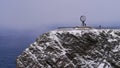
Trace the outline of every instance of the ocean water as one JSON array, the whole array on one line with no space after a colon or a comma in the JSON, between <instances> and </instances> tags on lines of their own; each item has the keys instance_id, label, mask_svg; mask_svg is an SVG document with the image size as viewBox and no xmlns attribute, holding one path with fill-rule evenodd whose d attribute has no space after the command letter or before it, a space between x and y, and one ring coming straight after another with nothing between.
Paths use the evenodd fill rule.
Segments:
<instances>
[{"instance_id":1,"label":"ocean water","mask_svg":"<svg viewBox=\"0 0 120 68\"><path fill-rule=\"evenodd\" d=\"M19 34L15 33L17 34L6 34L2 33L4 34L0 34L0 68L16 68L16 57L22 53L24 49L25 50L28 46L29 48L29 45L35 41L36 37L35 35L27 35L26 33L24 34L25 33Z\"/></svg>"}]
</instances>

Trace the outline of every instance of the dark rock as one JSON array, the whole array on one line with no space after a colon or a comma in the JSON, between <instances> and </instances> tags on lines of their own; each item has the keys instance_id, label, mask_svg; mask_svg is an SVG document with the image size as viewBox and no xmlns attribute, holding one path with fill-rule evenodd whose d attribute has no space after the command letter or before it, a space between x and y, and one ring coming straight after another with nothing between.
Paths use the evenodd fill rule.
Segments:
<instances>
[{"instance_id":1,"label":"dark rock","mask_svg":"<svg viewBox=\"0 0 120 68\"><path fill-rule=\"evenodd\" d=\"M111 30L107 29L103 30L104 29L99 30L95 29L82 29L84 30L73 29L69 30L65 29L59 29L61 30L57 30L46 33L42 35L38 38L36 39L35 43L31 44L31 46L25 50L22 54L17 57L17 68L120 68L120 31L118 30Z\"/></svg>"}]
</instances>

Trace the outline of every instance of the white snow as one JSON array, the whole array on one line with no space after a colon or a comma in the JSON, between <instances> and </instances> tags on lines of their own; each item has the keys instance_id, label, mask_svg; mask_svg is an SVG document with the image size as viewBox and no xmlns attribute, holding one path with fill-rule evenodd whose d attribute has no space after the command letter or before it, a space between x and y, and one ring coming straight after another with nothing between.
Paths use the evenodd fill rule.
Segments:
<instances>
[{"instance_id":1,"label":"white snow","mask_svg":"<svg viewBox=\"0 0 120 68\"><path fill-rule=\"evenodd\" d=\"M98 68L104 68L104 65L106 64L102 63L101 63Z\"/></svg>"},{"instance_id":2,"label":"white snow","mask_svg":"<svg viewBox=\"0 0 120 68\"><path fill-rule=\"evenodd\" d=\"M80 37L81 35L82 34L91 32L97 35L99 35L99 33L103 30L93 29L86 29L82 28L78 29L74 28L65 28L63 29L58 29L50 32L51 36L53 33L53 35L57 33L58 33L62 34L61 33L69 32L70 34L77 35L79 34Z\"/></svg>"},{"instance_id":3,"label":"white snow","mask_svg":"<svg viewBox=\"0 0 120 68\"><path fill-rule=\"evenodd\" d=\"M95 29L90 30L93 31L94 34L99 35L99 30Z\"/></svg>"},{"instance_id":4,"label":"white snow","mask_svg":"<svg viewBox=\"0 0 120 68\"><path fill-rule=\"evenodd\" d=\"M117 41L117 39L108 39L108 43L109 42Z\"/></svg>"},{"instance_id":5,"label":"white snow","mask_svg":"<svg viewBox=\"0 0 120 68\"><path fill-rule=\"evenodd\" d=\"M120 37L114 33L116 31L112 31L110 34L115 37Z\"/></svg>"},{"instance_id":6,"label":"white snow","mask_svg":"<svg viewBox=\"0 0 120 68\"><path fill-rule=\"evenodd\" d=\"M37 46L36 46L39 50L43 50L43 47Z\"/></svg>"},{"instance_id":7,"label":"white snow","mask_svg":"<svg viewBox=\"0 0 120 68\"><path fill-rule=\"evenodd\" d=\"M120 51L120 45L116 45L116 46L113 50L113 52L117 52Z\"/></svg>"},{"instance_id":8,"label":"white snow","mask_svg":"<svg viewBox=\"0 0 120 68\"><path fill-rule=\"evenodd\" d=\"M62 45L60 42L60 39L55 35L56 31L54 33L54 31L50 33L50 38L54 39L53 40L57 41L60 47L61 48L63 49L61 49L62 51L61 55L65 55L66 54L66 50Z\"/></svg>"},{"instance_id":9,"label":"white snow","mask_svg":"<svg viewBox=\"0 0 120 68\"><path fill-rule=\"evenodd\" d=\"M34 45L37 45L37 42L34 42Z\"/></svg>"}]
</instances>

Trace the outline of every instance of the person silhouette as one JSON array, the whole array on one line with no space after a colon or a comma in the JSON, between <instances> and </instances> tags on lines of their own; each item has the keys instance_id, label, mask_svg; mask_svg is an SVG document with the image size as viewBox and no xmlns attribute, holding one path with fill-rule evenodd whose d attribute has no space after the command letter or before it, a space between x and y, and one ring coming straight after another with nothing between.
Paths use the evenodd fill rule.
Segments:
<instances>
[{"instance_id":1,"label":"person silhouette","mask_svg":"<svg viewBox=\"0 0 120 68\"><path fill-rule=\"evenodd\" d=\"M101 27L103 26L99 25L99 29L103 28Z\"/></svg>"},{"instance_id":2,"label":"person silhouette","mask_svg":"<svg viewBox=\"0 0 120 68\"><path fill-rule=\"evenodd\" d=\"M84 26L86 26L86 23L84 23Z\"/></svg>"}]
</instances>

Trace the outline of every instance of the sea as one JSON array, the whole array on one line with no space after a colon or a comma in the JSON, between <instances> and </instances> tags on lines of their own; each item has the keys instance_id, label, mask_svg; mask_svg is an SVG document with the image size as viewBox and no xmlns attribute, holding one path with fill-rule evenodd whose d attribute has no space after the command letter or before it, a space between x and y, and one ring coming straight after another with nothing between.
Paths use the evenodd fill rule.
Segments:
<instances>
[{"instance_id":1,"label":"sea","mask_svg":"<svg viewBox=\"0 0 120 68\"><path fill-rule=\"evenodd\" d=\"M31 32L21 31L23 32L17 31L7 31L3 32L5 31L0 31L0 68L16 68L16 60L17 56L19 56L26 48L30 46L31 42L32 44L40 34L37 35L37 34Z\"/></svg>"}]
</instances>

